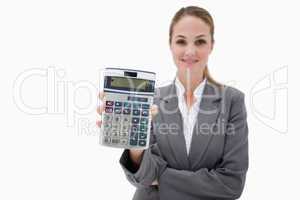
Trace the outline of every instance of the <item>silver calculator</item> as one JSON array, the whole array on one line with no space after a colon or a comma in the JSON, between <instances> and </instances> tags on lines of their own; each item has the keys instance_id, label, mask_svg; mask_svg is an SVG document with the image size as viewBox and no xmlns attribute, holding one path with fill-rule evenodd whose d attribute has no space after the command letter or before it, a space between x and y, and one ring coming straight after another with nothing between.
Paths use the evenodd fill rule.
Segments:
<instances>
[{"instance_id":1,"label":"silver calculator","mask_svg":"<svg viewBox=\"0 0 300 200\"><path fill-rule=\"evenodd\" d=\"M102 114L102 123L100 137L100 143L105 146L106 146L130 149L135 148L140 149L144 149L148 148L150 139L151 118L150 113L150 108L153 102L155 86L155 73L146 71L116 68L106 68L104 72L104 88L105 96L103 100L104 106L104 111Z\"/></svg>"}]
</instances>

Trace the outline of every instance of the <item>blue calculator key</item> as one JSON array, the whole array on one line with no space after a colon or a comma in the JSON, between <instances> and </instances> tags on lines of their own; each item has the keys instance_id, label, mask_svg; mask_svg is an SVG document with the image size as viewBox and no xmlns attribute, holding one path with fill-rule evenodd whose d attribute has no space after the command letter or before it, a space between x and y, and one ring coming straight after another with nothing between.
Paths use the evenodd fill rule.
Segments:
<instances>
[{"instance_id":1,"label":"blue calculator key","mask_svg":"<svg viewBox=\"0 0 300 200\"><path fill-rule=\"evenodd\" d=\"M138 126L139 125L135 124L131 126L131 131L134 132L138 132Z\"/></svg>"},{"instance_id":2,"label":"blue calculator key","mask_svg":"<svg viewBox=\"0 0 300 200\"><path fill-rule=\"evenodd\" d=\"M139 139L146 139L147 138L147 134L141 133L139 135Z\"/></svg>"},{"instance_id":3,"label":"blue calculator key","mask_svg":"<svg viewBox=\"0 0 300 200\"><path fill-rule=\"evenodd\" d=\"M140 131L143 132L147 132L148 128L147 129L147 125L140 125Z\"/></svg>"},{"instance_id":4,"label":"blue calculator key","mask_svg":"<svg viewBox=\"0 0 300 200\"><path fill-rule=\"evenodd\" d=\"M131 107L131 103L127 102L124 102L124 107L129 108Z\"/></svg>"},{"instance_id":5,"label":"blue calculator key","mask_svg":"<svg viewBox=\"0 0 300 200\"><path fill-rule=\"evenodd\" d=\"M114 108L114 113L117 114L121 114L122 110L121 108Z\"/></svg>"},{"instance_id":6,"label":"blue calculator key","mask_svg":"<svg viewBox=\"0 0 300 200\"><path fill-rule=\"evenodd\" d=\"M123 111L123 114L128 115L132 112L131 111L129 108L125 108Z\"/></svg>"},{"instance_id":7,"label":"blue calculator key","mask_svg":"<svg viewBox=\"0 0 300 200\"><path fill-rule=\"evenodd\" d=\"M139 146L146 146L146 141L144 140L140 140L139 142Z\"/></svg>"},{"instance_id":8,"label":"blue calculator key","mask_svg":"<svg viewBox=\"0 0 300 200\"><path fill-rule=\"evenodd\" d=\"M115 106L121 107L122 106L122 102L116 101L115 104Z\"/></svg>"},{"instance_id":9,"label":"blue calculator key","mask_svg":"<svg viewBox=\"0 0 300 200\"><path fill-rule=\"evenodd\" d=\"M113 112L113 108L111 107L105 107L105 112L108 113L112 113Z\"/></svg>"},{"instance_id":10,"label":"blue calculator key","mask_svg":"<svg viewBox=\"0 0 300 200\"><path fill-rule=\"evenodd\" d=\"M113 106L114 104L114 102L112 101L106 101L106 106Z\"/></svg>"},{"instance_id":11,"label":"blue calculator key","mask_svg":"<svg viewBox=\"0 0 300 200\"><path fill-rule=\"evenodd\" d=\"M137 109L133 110L133 115L135 116L139 116L140 114L140 110L135 110Z\"/></svg>"},{"instance_id":12,"label":"blue calculator key","mask_svg":"<svg viewBox=\"0 0 300 200\"><path fill-rule=\"evenodd\" d=\"M139 103L133 103L133 108L136 109L140 109L141 108L141 104Z\"/></svg>"},{"instance_id":13,"label":"blue calculator key","mask_svg":"<svg viewBox=\"0 0 300 200\"><path fill-rule=\"evenodd\" d=\"M146 118L141 118L141 124L148 124L148 119Z\"/></svg>"},{"instance_id":14,"label":"blue calculator key","mask_svg":"<svg viewBox=\"0 0 300 200\"><path fill-rule=\"evenodd\" d=\"M146 116L145 117L149 116L149 110L142 110L142 116Z\"/></svg>"},{"instance_id":15,"label":"blue calculator key","mask_svg":"<svg viewBox=\"0 0 300 200\"><path fill-rule=\"evenodd\" d=\"M150 105L148 104L142 104L142 108L145 109L150 109Z\"/></svg>"},{"instance_id":16,"label":"blue calculator key","mask_svg":"<svg viewBox=\"0 0 300 200\"><path fill-rule=\"evenodd\" d=\"M134 124L138 124L139 122L139 118L134 118L136 117L132 118L132 123Z\"/></svg>"},{"instance_id":17,"label":"blue calculator key","mask_svg":"<svg viewBox=\"0 0 300 200\"><path fill-rule=\"evenodd\" d=\"M138 140L130 139L130 143L129 144L133 146L136 146L138 144Z\"/></svg>"},{"instance_id":18,"label":"blue calculator key","mask_svg":"<svg viewBox=\"0 0 300 200\"><path fill-rule=\"evenodd\" d=\"M130 138L132 139L136 139L137 141L138 137L138 132L130 132Z\"/></svg>"}]
</instances>

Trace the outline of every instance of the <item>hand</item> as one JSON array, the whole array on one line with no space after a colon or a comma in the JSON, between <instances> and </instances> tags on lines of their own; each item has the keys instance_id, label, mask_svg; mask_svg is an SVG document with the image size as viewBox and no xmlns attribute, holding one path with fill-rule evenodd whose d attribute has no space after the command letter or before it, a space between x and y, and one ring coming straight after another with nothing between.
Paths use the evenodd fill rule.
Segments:
<instances>
[{"instance_id":1,"label":"hand","mask_svg":"<svg viewBox=\"0 0 300 200\"><path fill-rule=\"evenodd\" d=\"M151 185L159 185L158 181L156 180L154 181L153 181Z\"/></svg>"}]
</instances>

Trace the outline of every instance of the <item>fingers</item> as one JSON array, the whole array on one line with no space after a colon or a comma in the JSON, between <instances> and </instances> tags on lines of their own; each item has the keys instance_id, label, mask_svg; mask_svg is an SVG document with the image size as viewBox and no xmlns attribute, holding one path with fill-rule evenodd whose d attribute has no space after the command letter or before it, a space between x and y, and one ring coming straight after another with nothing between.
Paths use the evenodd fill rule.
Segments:
<instances>
[{"instance_id":1,"label":"fingers","mask_svg":"<svg viewBox=\"0 0 300 200\"><path fill-rule=\"evenodd\" d=\"M102 91L101 93L100 91L98 96L101 101L103 100L105 96L105 92Z\"/></svg>"},{"instance_id":2,"label":"fingers","mask_svg":"<svg viewBox=\"0 0 300 200\"><path fill-rule=\"evenodd\" d=\"M153 181L151 185L159 185L157 180L156 180L154 181Z\"/></svg>"},{"instance_id":3,"label":"fingers","mask_svg":"<svg viewBox=\"0 0 300 200\"><path fill-rule=\"evenodd\" d=\"M101 128L102 122L101 120L97 121L96 120L96 125L100 128Z\"/></svg>"},{"instance_id":4,"label":"fingers","mask_svg":"<svg viewBox=\"0 0 300 200\"><path fill-rule=\"evenodd\" d=\"M101 105L97 107L97 112L100 116L104 110L104 105Z\"/></svg>"},{"instance_id":5,"label":"fingers","mask_svg":"<svg viewBox=\"0 0 300 200\"><path fill-rule=\"evenodd\" d=\"M158 106L154 104L153 104L150 109L150 111L152 118L158 114Z\"/></svg>"}]
</instances>

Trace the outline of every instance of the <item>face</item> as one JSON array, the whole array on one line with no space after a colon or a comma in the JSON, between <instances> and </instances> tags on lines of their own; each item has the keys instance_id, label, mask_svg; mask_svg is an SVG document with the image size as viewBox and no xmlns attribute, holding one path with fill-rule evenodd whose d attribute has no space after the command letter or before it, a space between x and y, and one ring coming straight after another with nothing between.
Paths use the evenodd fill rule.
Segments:
<instances>
[{"instance_id":1,"label":"face","mask_svg":"<svg viewBox=\"0 0 300 200\"><path fill-rule=\"evenodd\" d=\"M208 61L208 58L212 50L213 46L211 39L210 31L210 27L201 19L196 17L190 16L186 16L182 18L174 25L173 30L170 47L173 57L175 63L178 69L179 74L184 72L188 66L192 71L196 73L204 69Z\"/></svg>"}]
</instances>

